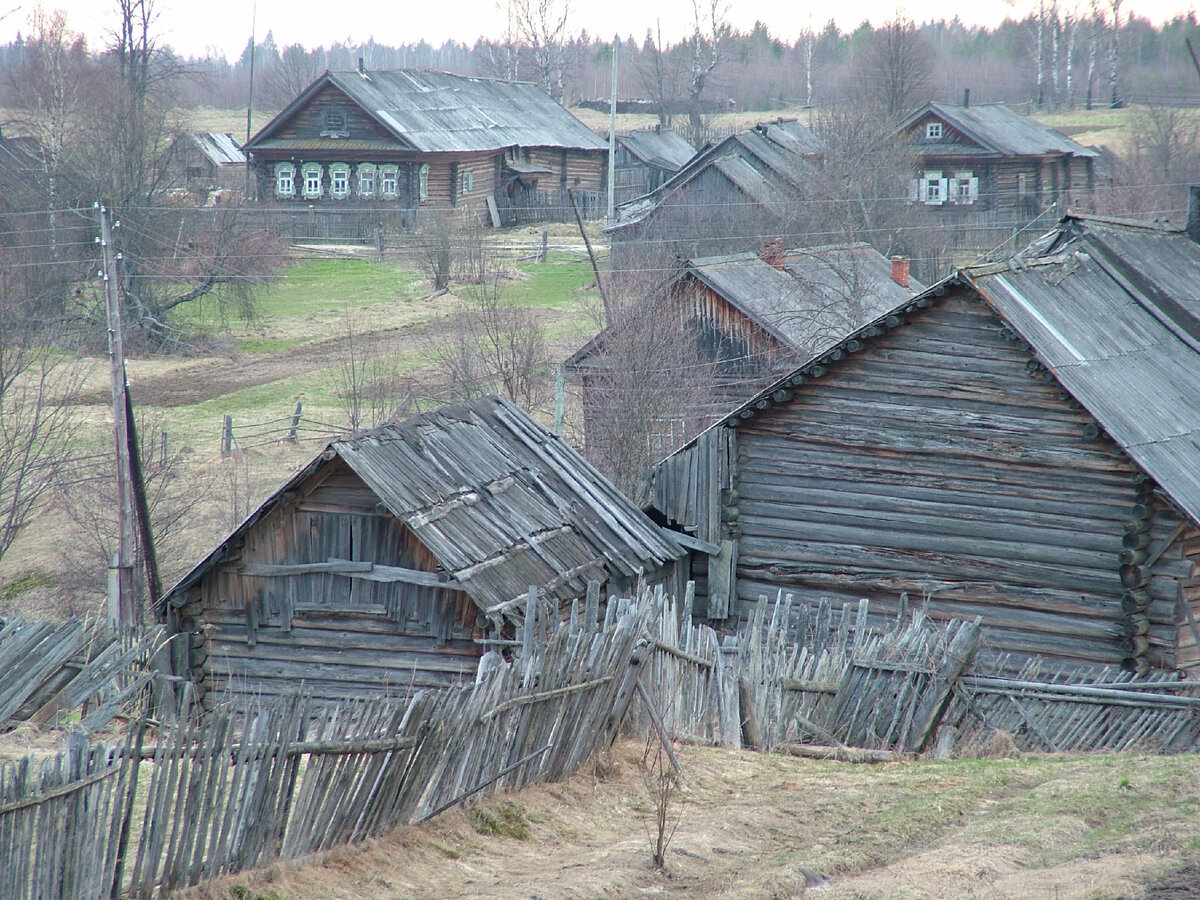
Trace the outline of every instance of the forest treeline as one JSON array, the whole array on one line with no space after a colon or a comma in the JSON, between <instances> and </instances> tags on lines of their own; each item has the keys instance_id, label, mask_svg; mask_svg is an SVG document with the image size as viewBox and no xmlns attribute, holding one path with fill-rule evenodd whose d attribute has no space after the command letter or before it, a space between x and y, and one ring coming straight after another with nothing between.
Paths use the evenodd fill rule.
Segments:
<instances>
[{"instance_id":1,"label":"forest treeline","mask_svg":"<svg viewBox=\"0 0 1200 900\"><path fill-rule=\"evenodd\" d=\"M1045 0L1030 13L992 28L966 25L958 19L918 23L898 18L876 27L866 22L847 32L831 22L792 41L779 40L762 21L746 33L727 25L717 6L697 10L694 33L674 44L664 43L653 31L620 39L618 96L669 119L686 113L776 109L800 106L826 106L872 94L885 95L899 82L916 81L925 99L959 103L968 89L973 102L1003 102L1043 111L1131 104L1200 106L1200 74L1185 41L1200 49L1200 23L1192 10L1160 25L1122 10L1122 0L1108 0L1070 10ZM323 47L279 46L271 33L247 45L239 58L174 58L188 76L175 95L183 106L243 108L250 99L251 56L255 64L255 107L278 110L325 69L352 69L361 59L367 68L430 68L450 72L539 82L568 106L609 98L614 39L571 30L569 18L521 23L521 3L516 3L507 37L478 40L475 44L386 43L386 34L362 44L335 43ZM28 63L29 39L21 36L0 49L0 104L19 105L14 78ZM79 36L75 53L99 58L111 48L88 46Z\"/></svg>"}]
</instances>

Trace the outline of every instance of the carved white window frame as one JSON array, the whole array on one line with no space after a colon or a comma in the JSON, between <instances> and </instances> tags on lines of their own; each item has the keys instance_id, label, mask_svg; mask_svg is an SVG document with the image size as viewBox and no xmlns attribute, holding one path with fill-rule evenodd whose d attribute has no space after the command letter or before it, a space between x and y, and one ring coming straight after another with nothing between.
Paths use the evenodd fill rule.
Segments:
<instances>
[{"instance_id":1,"label":"carved white window frame","mask_svg":"<svg viewBox=\"0 0 1200 900\"><path fill-rule=\"evenodd\" d=\"M305 199L319 199L323 193L323 164L310 162L301 165L302 181L302 191Z\"/></svg>"},{"instance_id":2,"label":"carved white window frame","mask_svg":"<svg viewBox=\"0 0 1200 900\"><path fill-rule=\"evenodd\" d=\"M296 168L291 162L280 162L275 165L274 173L275 177L275 196L286 198L295 196L295 178Z\"/></svg>"}]
</instances>

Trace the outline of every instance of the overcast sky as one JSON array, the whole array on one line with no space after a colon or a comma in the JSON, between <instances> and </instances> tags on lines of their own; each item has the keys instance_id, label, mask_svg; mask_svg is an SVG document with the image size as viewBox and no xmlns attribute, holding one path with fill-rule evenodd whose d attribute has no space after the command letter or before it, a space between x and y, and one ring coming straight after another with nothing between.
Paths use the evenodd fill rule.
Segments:
<instances>
[{"instance_id":1,"label":"overcast sky","mask_svg":"<svg viewBox=\"0 0 1200 900\"><path fill-rule=\"evenodd\" d=\"M437 46L449 38L471 44L479 36L500 36L503 27L496 0L343 0L333 3L310 0L257 0L255 32L259 41L271 30L279 47L298 42L308 47L340 41L360 44L373 36L379 43L394 45L424 40ZM966 5L959 0L919 0L901 5L892 0L845 0L832 6L816 3L804 4L791 0L729 0L729 21L737 28L748 31L757 20L765 23L772 34L788 41L810 27L819 29L832 16L844 31L867 19L878 25L892 17L898 8L915 21L961 18L969 24L996 25L1006 17L1021 18L1036 5L1036 0L980 0ZM252 31L252 0L157 0L162 37L183 55L202 56L208 49L236 60ZM572 0L570 28L609 38L614 32L640 41L657 20L668 43L678 38L692 20L692 0ZM104 43L114 17L115 0L46 0L46 9L64 8L74 29L85 33L93 47ZM1196 6L1196 0L1126 0L1121 8L1159 24ZM27 20L32 3L18 8L0 22L0 41L10 41L18 31L28 31ZM1060 0L1060 8L1089 8L1088 0ZM11 9L16 2L0 0L0 11Z\"/></svg>"}]
</instances>

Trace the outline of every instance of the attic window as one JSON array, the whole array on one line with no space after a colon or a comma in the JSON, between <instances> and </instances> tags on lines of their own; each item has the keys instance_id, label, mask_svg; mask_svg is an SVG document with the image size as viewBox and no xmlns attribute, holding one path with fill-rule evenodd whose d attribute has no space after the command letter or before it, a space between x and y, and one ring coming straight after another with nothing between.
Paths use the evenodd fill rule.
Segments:
<instances>
[{"instance_id":1,"label":"attic window","mask_svg":"<svg viewBox=\"0 0 1200 900\"><path fill-rule=\"evenodd\" d=\"M940 140L943 136L943 122L928 122L926 125L925 136L927 140Z\"/></svg>"},{"instance_id":2,"label":"attic window","mask_svg":"<svg viewBox=\"0 0 1200 900\"><path fill-rule=\"evenodd\" d=\"M324 118L324 124L319 136L323 137L340 138L348 136L348 131L346 127L346 120L344 114L336 110L326 110Z\"/></svg>"}]
</instances>

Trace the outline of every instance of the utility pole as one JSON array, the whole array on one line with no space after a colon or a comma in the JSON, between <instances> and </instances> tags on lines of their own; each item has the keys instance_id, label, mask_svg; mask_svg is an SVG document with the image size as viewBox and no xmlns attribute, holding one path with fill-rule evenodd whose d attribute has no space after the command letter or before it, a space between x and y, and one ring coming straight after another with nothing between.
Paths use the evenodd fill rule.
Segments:
<instances>
[{"instance_id":1,"label":"utility pole","mask_svg":"<svg viewBox=\"0 0 1200 900\"><path fill-rule=\"evenodd\" d=\"M610 122L608 165L607 224L612 225L615 215L615 142L616 125L618 78L618 57L620 42L619 34L614 34L611 67Z\"/></svg>"},{"instance_id":2,"label":"utility pole","mask_svg":"<svg viewBox=\"0 0 1200 900\"><path fill-rule=\"evenodd\" d=\"M101 202L98 206L100 216L103 263L102 277L105 284L116 454L119 533L115 565L110 564L116 575L115 589L109 597L109 621L120 632L125 633L138 625L133 558L135 544L133 500L133 487L128 426L125 370L115 251L113 244L111 211Z\"/></svg>"},{"instance_id":3,"label":"utility pole","mask_svg":"<svg viewBox=\"0 0 1200 900\"><path fill-rule=\"evenodd\" d=\"M252 115L254 91L256 12L256 1L252 6L252 24L250 40L249 87L249 94L246 118L246 143L248 143L252 135ZM251 162L248 154L244 153L246 158L245 171L245 183L244 198L248 201L250 197L252 176Z\"/></svg>"}]
</instances>

